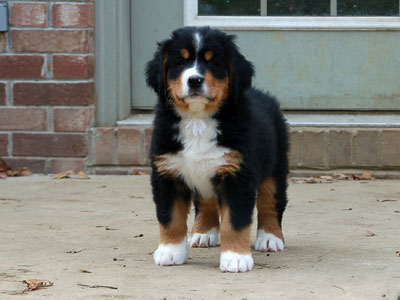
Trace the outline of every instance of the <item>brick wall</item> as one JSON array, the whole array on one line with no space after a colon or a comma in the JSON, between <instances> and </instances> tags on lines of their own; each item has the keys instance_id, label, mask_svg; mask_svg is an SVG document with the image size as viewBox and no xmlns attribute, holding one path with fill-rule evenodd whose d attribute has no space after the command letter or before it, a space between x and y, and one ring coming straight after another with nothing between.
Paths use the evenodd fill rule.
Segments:
<instances>
[{"instance_id":1,"label":"brick wall","mask_svg":"<svg viewBox=\"0 0 400 300\"><path fill-rule=\"evenodd\" d=\"M94 115L94 89L93 76L94 70L93 41L94 6L93 1L9 1L10 29L7 33L0 33L0 154L12 168L28 167L35 172L56 172L68 169L84 169L88 150L88 129L92 126Z\"/></svg>"}]
</instances>

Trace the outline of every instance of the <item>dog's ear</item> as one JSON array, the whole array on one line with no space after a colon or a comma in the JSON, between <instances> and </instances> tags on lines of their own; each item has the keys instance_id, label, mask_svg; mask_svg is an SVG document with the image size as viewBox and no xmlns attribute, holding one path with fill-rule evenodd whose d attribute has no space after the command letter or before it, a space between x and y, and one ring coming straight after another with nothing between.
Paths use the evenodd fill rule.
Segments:
<instances>
[{"instance_id":1,"label":"dog's ear","mask_svg":"<svg viewBox=\"0 0 400 300\"><path fill-rule=\"evenodd\" d=\"M254 68L252 63L247 60L240 52L238 47L234 42L236 36L232 35L229 35L230 44L229 62L230 66L230 86L231 94L232 98L237 99L247 88L251 87L252 82L252 78L254 74Z\"/></svg>"},{"instance_id":2,"label":"dog's ear","mask_svg":"<svg viewBox=\"0 0 400 300\"><path fill-rule=\"evenodd\" d=\"M164 91L164 87L166 79L166 68L165 68L167 57L166 51L166 47L167 41L162 42L157 44L157 49L153 56L153 59L149 61L146 65L145 69L146 77L146 81L147 85L153 89L157 94L161 96Z\"/></svg>"}]
</instances>

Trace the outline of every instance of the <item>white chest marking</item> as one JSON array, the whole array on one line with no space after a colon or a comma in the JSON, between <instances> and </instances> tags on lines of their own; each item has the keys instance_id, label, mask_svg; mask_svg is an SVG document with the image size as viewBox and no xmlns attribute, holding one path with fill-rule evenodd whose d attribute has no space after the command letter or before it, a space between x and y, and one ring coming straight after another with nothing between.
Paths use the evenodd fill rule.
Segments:
<instances>
[{"instance_id":1,"label":"white chest marking","mask_svg":"<svg viewBox=\"0 0 400 300\"><path fill-rule=\"evenodd\" d=\"M177 170L179 174L189 187L199 192L202 197L210 199L215 197L215 192L211 180L215 175L218 168L226 163L224 154L230 152L230 149L218 146L216 141L217 133L217 122L209 117L203 118L187 118L182 120L180 126L180 131L178 139L183 145L183 150L174 155L164 155L168 162L168 168Z\"/></svg>"}]
</instances>

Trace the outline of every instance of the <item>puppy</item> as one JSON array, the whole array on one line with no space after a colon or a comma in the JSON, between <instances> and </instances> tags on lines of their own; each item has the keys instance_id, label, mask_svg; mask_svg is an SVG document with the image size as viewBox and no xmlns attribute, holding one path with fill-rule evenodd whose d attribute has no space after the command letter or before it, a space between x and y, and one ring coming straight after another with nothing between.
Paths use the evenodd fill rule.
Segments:
<instances>
[{"instance_id":1,"label":"puppy","mask_svg":"<svg viewBox=\"0 0 400 300\"><path fill-rule=\"evenodd\" d=\"M255 251L278 251L284 249L284 240L281 228L282 216L287 203L288 145L287 127L278 103L273 97L252 87L253 66L240 52L234 41L235 37L208 27L184 27L173 32L170 39L160 42L153 58L146 66L146 82L158 95L151 150L151 162L152 170L151 183L160 231L160 245L153 255L156 265L180 265L186 261L189 247L209 247L221 245L220 268L222 272L246 272L253 268L254 262L251 254L250 237L253 210L256 205L258 212L257 237L255 243ZM187 217L192 201L195 208L195 221L191 236L187 241Z\"/></svg>"}]
</instances>

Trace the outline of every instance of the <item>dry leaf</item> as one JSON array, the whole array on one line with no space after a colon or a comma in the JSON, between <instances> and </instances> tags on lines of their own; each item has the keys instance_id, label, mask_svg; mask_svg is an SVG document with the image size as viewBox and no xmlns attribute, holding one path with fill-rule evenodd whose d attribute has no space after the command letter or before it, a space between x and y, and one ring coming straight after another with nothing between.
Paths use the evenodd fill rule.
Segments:
<instances>
[{"instance_id":1,"label":"dry leaf","mask_svg":"<svg viewBox=\"0 0 400 300\"><path fill-rule=\"evenodd\" d=\"M67 171L55 174L53 176L54 179L59 179L70 178L70 174L71 175L75 173L73 170L69 170Z\"/></svg>"},{"instance_id":2,"label":"dry leaf","mask_svg":"<svg viewBox=\"0 0 400 300\"><path fill-rule=\"evenodd\" d=\"M325 180L331 180L334 178L331 176L317 176L317 178Z\"/></svg>"},{"instance_id":3,"label":"dry leaf","mask_svg":"<svg viewBox=\"0 0 400 300\"><path fill-rule=\"evenodd\" d=\"M350 178L350 177L344 174L340 173L334 173L333 176L335 179L342 180L349 180Z\"/></svg>"},{"instance_id":4,"label":"dry leaf","mask_svg":"<svg viewBox=\"0 0 400 300\"><path fill-rule=\"evenodd\" d=\"M47 280L31 279L33 280L23 280L24 283L28 285L28 290L33 291L31 290L35 290L39 288L52 286L53 284L53 283Z\"/></svg>"},{"instance_id":5,"label":"dry leaf","mask_svg":"<svg viewBox=\"0 0 400 300\"><path fill-rule=\"evenodd\" d=\"M83 179L90 179L88 175L83 171L81 171L77 173L77 176Z\"/></svg>"},{"instance_id":6,"label":"dry leaf","mask_svg":"<svg viewBox=\"0 0 400 300\"><path fill-rule=\"evenodd\" d=\"M133 175L149 175L144 171L137 170L135 171L134 171L130 174Z\"/></svg>"},{"instance_id":7,"label":"dry leaf","mask_svg":"<svg viewBox=\"0 0 400 300\"><path fill-rule=\"evenodd\" d=\"M8 174L6 175L10 177L23 176L28 176L32 175L32 172L30 171L25 167L24 168L17 170L8 169L6 173Z\"/></svg>"},{"instance_id":8,"label":"dry leaf","mask_svg":"<svg viewBox=\"0 0 400 300\"><path fill-rule=\"evenodd\" d=\"M310 177L305 179L305 183L309 183L312 184L317 183L321 183L321 181L316 179L317 178Z\"/></svg>"},{"instance_id":9,"label":"dry leaf","mask_svg":"<svg viewBox=\"0 0 400 300\"><path fill-rule=\"evenodd\" d=\"M374 172L371 171L367 171L369 172L365 172L361 175L358 175L352 174L353 179L356 180L376 180L374 179L376 178L372 177L372 173Z\"/></svg>"},{"instance_id":10,"label":"dry leaf","mask_svg":"<svg viewBox=\"0 0 400 300\"><path fill-rule=\"evenodd\" d=\"M368 232L364 235L367 237L377 236L376 235L376 234L371 231L366 231Z\"/></svg>"}]
</instances>

